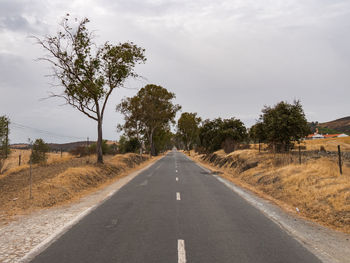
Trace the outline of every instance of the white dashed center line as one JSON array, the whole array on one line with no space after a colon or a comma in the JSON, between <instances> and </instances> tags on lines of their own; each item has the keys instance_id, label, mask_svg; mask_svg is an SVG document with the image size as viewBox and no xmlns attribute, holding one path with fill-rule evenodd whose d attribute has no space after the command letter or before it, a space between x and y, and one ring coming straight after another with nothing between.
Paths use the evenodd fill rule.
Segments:
<instances>
[{"instance_id":1,"label":"white dashed center line","mask_svg":"<svg viewBox=\"0 0 350 263\"><path fill-rule=\"evenodd\" d=\"M178 177L176 177L176 181L179 181Z\"/></svg>"},{"instance_id":2,"label":"white dashed center line","mask_svg":"<svg viewBox=\"0 0 350 263\"><path fill-rule=\"evenodd\" d=\"M176 194L176 198L177 200L181 200L180 193L178 191Z\"/></svg>"},{"instance_id":3,"label":"white dashed center line","mask_svg":"<svg viewBox=\"0 0 350 263\"><path fill-rule=\"evenodd\" d=\"M186 263L186 254L184 240L179 239L178 242L178 263Z\"/></svg>"},{"instance_id":4,"label":"white dashed center line","mask_svg":"<svg viewBox=\"0 0 350 263\"><path fill-rule=\"evenodd\" d=\"M176 173L178 173L178 170L176 170Z\"/></svg>"}]
</instances>

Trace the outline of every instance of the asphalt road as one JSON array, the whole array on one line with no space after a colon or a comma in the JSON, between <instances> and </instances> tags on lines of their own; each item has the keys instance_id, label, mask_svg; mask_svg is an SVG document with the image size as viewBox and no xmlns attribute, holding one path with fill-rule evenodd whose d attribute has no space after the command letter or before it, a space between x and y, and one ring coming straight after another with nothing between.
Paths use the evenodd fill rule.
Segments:
<instances>
[{"instance_id":1,"label":"asphalt road","mask_svg":"<svg viewBox=\"0 0 350 263\"><path fill-rule=\"evenodd\" d=\"M230 262L273 263L304 262L311 263L320 261L299 243L287 234L277 225L216 179L179 152L171 152L148 169L141 173L108 200L84 218L32 261L36 263L62 263L66 262L77 263L119 262L124 263L186 263L219 263Z\"/></svg>"}]
</instances>

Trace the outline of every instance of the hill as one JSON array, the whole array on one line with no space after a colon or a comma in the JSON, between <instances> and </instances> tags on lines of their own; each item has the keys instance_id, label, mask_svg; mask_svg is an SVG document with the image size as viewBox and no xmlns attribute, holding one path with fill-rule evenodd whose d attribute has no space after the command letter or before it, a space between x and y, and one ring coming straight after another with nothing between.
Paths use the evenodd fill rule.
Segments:
<instances>
[{"instance_id":1,"label":"hill","mask_svg":"<svg viewBox=\"0 0 350 263\"><path fill-rule=\"evenodd\" d=\"M85 146L87 145L87 141L79 141L77 142L73 142L60 144L56 143L48 143L49 148L50 146L50 151L55 151L53 152L61 151L68 152L74 149L79 146ZM13 149L17 149L21 150L22 149L29 149L29 145L25 143L21 143L17 144L11 144L11 148ZM107 144L110 145L115 144L115 141L107 140ZM97 142L93 141L90 141L89 144L90 145Z\"/></svg>"},{"instance_id":2,"label":"hill","mask_svg":"<svg viewBox=\"0 0 350 263\"><path fill-rule=\"evenodd\" d=\"M318 126L319 127L323 128L337 131L340 133L345 133L350 135L350 116L349 116L347 117L346 117L331 121L323 123L319 123Z\"/></svg>"}]
</instances>

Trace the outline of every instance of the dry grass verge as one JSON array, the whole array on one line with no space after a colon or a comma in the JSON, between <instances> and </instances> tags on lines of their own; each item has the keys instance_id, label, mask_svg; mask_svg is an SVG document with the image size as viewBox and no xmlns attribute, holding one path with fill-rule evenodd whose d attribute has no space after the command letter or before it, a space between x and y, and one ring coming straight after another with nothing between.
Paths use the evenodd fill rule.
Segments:
<instances>
[{"instance_id":1,"label":"dry grass verge","mask_svg":"<svg viewBox=\"0 0 350 263\"><path fill-rule=\"evenodd\" d=\"M338 151L337 146L340 145L342 151L350 151L350 135L349 137L337 138L320 139L310 140L305 141L301 144L305 145L307 150L320 150L321 146L323 146L324 147L326 151Z\"/></svg>"},{"instance_id":2,"label":"dry grass verge","mask_svg":"<svg viewBox=\"0 0 350 263\"><path fill-rule=\"evenodd\" d=\"M24 170L29 168L29 162L31 151L32 150L29 150L11 149L11 154L10 152L9 158L5 159L4 164L1 170L0 176L9 174L20 171L20 170ZM70 159L74 158L75 157L66 152L63 152L61 157L61 153L57 153L51 152L47 154L47 164L50 164L60 162L64 162ZM21 154L21 164L19 167L19 157Z\"/></svg>"},{"instance_id":3,"label":"dry grass verge","mask_svg":"<svg viewBox=\"0 0 350 263\"><path fill-rule=\"evenodd\" d=\"M32 192L33 198L29 199L30 186L29 185L29 169L23 169L11 173L7 173L0 178L0 223L7 223L14 215L25 214L38 209L47 208L57 205L61 205L69 203L76 200L101 188L128 174L134 170L139 169L155 159L146 155L126 154L122 155L110 156L105 159L105 164L101 165L89 164L87 160L92 160L92 157L76 158L69 158L64 161L55 162L42 166L37 166L33 167L33 177Z\"/></svg>"},{"instance_id":4,"label":"dry grass verge","mask_svg":"<svg viewBox=\"0 0 350 263\"><path fill-rule=\"evenodd\" d=\"M315 160L310 160L301 165L297 164L284 164L281 160L285 157L271 154L260 154L255 150L240 150L227 155L222 151L209 155L197 155L191 151L191 157L209 168L218 170L220 175L252 191L265 198L272 200L285 209L301 216L337 230L350 233L350 169L349 164L344 165L343 175L339 175L339 169L336 162L327 158L322 158ZM297 208L301 212L296 212Z\"/></svg>"}]
</instances>

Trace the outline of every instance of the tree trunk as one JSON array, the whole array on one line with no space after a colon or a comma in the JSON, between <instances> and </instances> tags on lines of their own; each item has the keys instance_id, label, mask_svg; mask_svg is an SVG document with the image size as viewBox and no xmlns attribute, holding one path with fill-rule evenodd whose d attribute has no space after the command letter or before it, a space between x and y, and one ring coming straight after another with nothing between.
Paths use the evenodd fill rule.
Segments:
<instances>
[{"instance_id":1,"label":"tree trunk","mask_svg":"<svg viewBox=\"0 0 350 263\"><path fill-rule=\"evenodd\" d=\"M154 129L153 131L153 128L150 134L150 154L151 156L155 156L155 148L153 138Z\"/></svg>"},{"instance_id":2,"label":"tree trunk","mask_svg":"<svg viewBox=\"0 0 350 263\"><path fill-rule=\"evenodd\" d=\"M103 163L103 159L102 144L102 119L99 119L98 122L98 137L96 146L97 156L97 163Z\"/></svg>"}]
</instances>

